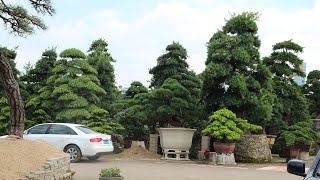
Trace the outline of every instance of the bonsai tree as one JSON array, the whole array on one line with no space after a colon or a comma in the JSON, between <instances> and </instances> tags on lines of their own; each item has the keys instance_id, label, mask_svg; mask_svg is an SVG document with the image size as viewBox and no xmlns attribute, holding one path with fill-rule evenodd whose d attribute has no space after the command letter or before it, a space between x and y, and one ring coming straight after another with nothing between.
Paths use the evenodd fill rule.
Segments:
<instances>
[{"instance_id":1,"label":"bonsai tree","mask_svg":"<svg viewBox=\"0 0 320 180\"><path fill-rule=\"evenodd\" d=\"M280 131L276 139L276 141L273 147L273 152L278 153L282 150L285 149L289 149L301 144L311 145L319 136L316 132L312 127L312 123L305 121L303 122L299 122L295 124L288 127L287 129Z\"/></svg>"},{"instance_id":2,"label":"bonsai tree","mask_svg":"<svg viewBox=\"0 0 320 180\"><path fill-rule=\"evenodd\" d=\"M246 120L241 119L236 117L236 114L229 110L224 108L213 113L209 118L209 122L210 124L204 129L202 131L203 134L212 136L214 138L222 142L233 142L239 140L241 135L245 133L258 133L262 131L262 127L260 126L251 124Z\"/></svg>"},{"instance_id":3,"label":"bonsai tree","mask_svg":"<svg viewBox=\"0 0 320 180\"><path fill-rule=\"evenodd\" d=\"M120 173L120 169L116 167L115 167L113 168L102 169L99 175L100 175L100 178L98 179L103 180L122 180L125 178L121 176Z\"/></svg>"}]
</instances>

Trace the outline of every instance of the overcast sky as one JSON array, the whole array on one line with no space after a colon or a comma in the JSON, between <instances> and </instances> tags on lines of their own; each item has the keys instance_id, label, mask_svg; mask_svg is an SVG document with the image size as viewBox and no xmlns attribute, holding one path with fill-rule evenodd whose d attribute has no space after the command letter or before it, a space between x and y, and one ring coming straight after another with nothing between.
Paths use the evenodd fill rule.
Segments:
<instances>
[{"instance_id":1,"label":"overcast sky","mask_svg":"<svg viewBox=\"0 0 320 180\"><path fill-rule=\"evenodd\" d=\"M319 54L320 50L319 42L320 38L320 0L283 0L279 1L273 0L167 0L141 0L137 1L129 0L116 1L98 0L52 0L57 11L56 16L43 18L50 29L43 31L38 31L33 35L26 38L22 38L11 35L1 27L0 32L0 45L10 48L18 46L17 66L19 70L23 71L23 66L29 62L33 64L38 60L45 49L56 46L58 53L67 48L77 48L86 52L92 41L99 38L105 39L109 44L109 52L116 59L116 63L114 63L117 85L128 86L132 81L138 80L149 86L150 75L147 71L155 65L157 57L163 53L166 46L173 41L178 41L187 49L189 57L187 61L192 69L199 74L204 70L207 50L206 43L214 33L224 25L226 19L230 19L230 13L246 11L257 11L262 14L258 23L260 36L262 43L260 51L262 56L268 56L271 52L272 45L278 42L291 39L305 48L301 56L307 64L307 72L320 68Z\"/></svg>"}]
</instances>

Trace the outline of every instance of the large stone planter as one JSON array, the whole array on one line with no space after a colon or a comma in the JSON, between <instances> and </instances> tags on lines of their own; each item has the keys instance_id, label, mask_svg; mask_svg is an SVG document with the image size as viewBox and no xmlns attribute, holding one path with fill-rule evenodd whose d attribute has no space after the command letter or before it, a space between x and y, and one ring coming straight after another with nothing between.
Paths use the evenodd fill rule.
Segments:
<instances>
[{"instance_id":1,"label":"large stone planter","mask_svg":"<svg viewBox=\"0 0 320 180\"><path fill-rule=\"evenodd\" d=\"M162 149L163 155L163 159L185 160L189 160L189 151L191 147L192 143L192 139L193 135L196 130L197 129L181 128L159 128L157 129L160 135L160 144Z\"/></svg>"},{"instance_id":2,"label":"large stone planter","mask_svg":"<svg viewBox=\"0 0 320 180\"><path fill-rule=\"evenodd\" d=\"M267 139L266 135L262 134L263 135L242 135L239 141L237 141L236 145L235 154L235 158L237 162L259 163L264 163L271 162L271 158L272 158L268 140Z\"/></svg>"}]
</instances>

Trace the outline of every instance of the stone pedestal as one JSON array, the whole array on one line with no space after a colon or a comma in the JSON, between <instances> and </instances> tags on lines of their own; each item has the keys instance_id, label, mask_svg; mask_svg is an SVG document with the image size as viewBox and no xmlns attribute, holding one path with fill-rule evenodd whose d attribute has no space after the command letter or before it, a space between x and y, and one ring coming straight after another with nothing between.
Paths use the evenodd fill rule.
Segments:
<instances>
[{"instance_id":1,"label":"stone pedestal","mask_svg":"<svg viewBox=\"0 0 320 180\"><path fill-rule=\"evenodd\" d=\"M223 154L217 154L216 157L216 164L221 165L236 165L234 154L235 153L227 154L221 153Z\"/></svg>"},{"instance_id":2,"label":"stone pedestal","mask_svg":"<svg viewBox=\"0 0 320 180\"><path fill-rule=\"evenodd\" d=\"M216 165L217 164L216 160L217 162L217 153L215 152L210 152L210 160L209 164Z\"/></svg>"},{"instance_id":3,"label":"stone pedestal","mask_svg":"<svg viewBox=\"0 0 320 180\"><path fill-rule=\"evenodd\" d=\"M208 136L202 136L201 141L201 151L203 151L203 152L208 149L210 150L210 137Z\"/></svg>"},{"instance_id":4,"label":"stone pedestal","mask_svg":"<svg viewBox=\"0 0 320 180\"><path fill-rule=\"evenodd\" d=\"M300 151L298 158L299 159L304 161L308 161L309 159L309 152Z\"/></svg>"},{"instance_id":5,"label":"stone pedestal","mask_svg":"<svg viewBox=\"0 0 320 180\"><path fill-rule=\"evenodd\" d=\"M150 134L149 149L149 151L154 153L157 154L158 142L158 135L156 134Z\"/></svg>"}]
</instances>

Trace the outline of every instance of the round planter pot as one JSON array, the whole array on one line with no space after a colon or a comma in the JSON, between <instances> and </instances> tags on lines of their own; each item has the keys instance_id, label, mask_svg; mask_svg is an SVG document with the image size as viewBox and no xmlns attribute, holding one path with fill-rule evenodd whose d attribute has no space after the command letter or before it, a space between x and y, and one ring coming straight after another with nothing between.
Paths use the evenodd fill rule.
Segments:
<instances>
[{"instance_id":1,"label":"round planter pot","mask_svg":"<svg viewBox=\"0 0 320 180\"><path fill-rule=\"evenodd\" d=\"M215 151L218 153L222 153L226 154L233 153L235 148L235 143L226 143L214 142L213 146L214 146Z\"/></svg>"},{"instance_id":2,"label":"round planter pot","mask_svg":"<svg viewBox=\"0 0 320 180\"><path fill-rule=\"evenodd\" d=\"M297 158L299 156L300 150L301 149L290 148L292 149L283 149L281 155L279 154L280 157L289 158Z\"/></svg>"},{"instance_id":3,"label":"round planter pot","mask_svg":"<svg viewBox=\"0 0 320 180\"><path fill-rule=\"evenodd\" d=\"M124 177L103 177L99 176L99 180L124 180Z\"/></svg>"},{"instance_id":4,"label":"round planter pot","mask_svg":"<svg viewBox=\"0 0 320 180\"><path fill-rule=\"evenodd\" d=\"M309 152L311 147L311 145L304 144L303 144L296 145L296 148L301 150L299 151L308 152Z\"/></svg>"}]
</instances>

